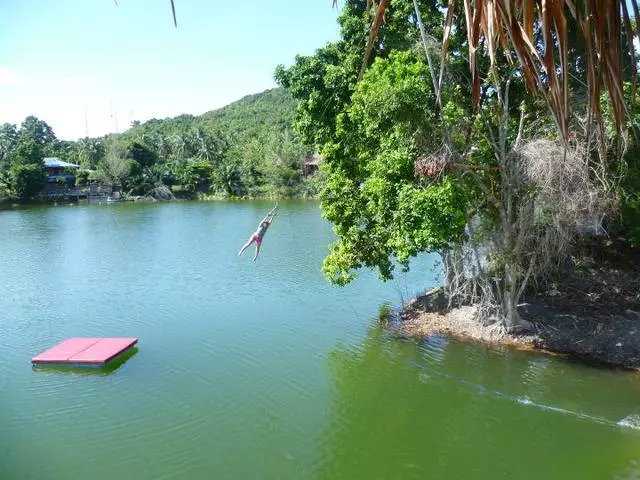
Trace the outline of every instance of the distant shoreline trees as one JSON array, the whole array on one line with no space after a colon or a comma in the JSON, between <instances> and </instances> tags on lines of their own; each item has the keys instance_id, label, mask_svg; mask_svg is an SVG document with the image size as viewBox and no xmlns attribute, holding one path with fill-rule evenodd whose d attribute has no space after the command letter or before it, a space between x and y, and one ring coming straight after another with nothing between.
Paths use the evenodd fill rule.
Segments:
<instances>
[{"instance_id":1,"label":"distant shoreline trees","mask_svg":"<svg viewBox=\"0 0 640 480\"><path fill-rule=\"evenodd\" d=\"M310 178L303 174L302 161L313 153L312 149L303 144L292 128L296 102L284 89L275 89L246 97L221 109L200 116L184 115L167 119L133 123L130 129L120 134L112 134L99 138L83 138L74 142L58 140L50 126L35 117L28 117L19 128L10 124L0 125L0 192L9 198L27 201L34 197L44 185L43 158L53 156L78 165L84 173L78 176L80 182L98 181L119 186L125 194L145 196L151 194L161 186L171 189L178 196L196 197L203 195L230 197L285 197L316 196L320 182L318 177Z\"/></svg>"}]
</instances>

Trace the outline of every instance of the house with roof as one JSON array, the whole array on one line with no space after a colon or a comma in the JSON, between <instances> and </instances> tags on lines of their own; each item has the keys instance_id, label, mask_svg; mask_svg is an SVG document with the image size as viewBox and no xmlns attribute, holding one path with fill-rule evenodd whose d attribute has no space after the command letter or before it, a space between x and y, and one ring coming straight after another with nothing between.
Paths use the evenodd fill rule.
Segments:
<instances>
[{"instance_id":1,"label":"house with roof","mask_svg":"<svg viewBox=\"0 0 640 480\"><path fill-rule=\"evenodd\" d=\"M44 159L44 166L47 176L47 183L52 184L57 184L63 182L71 185L75 185L75 177L72 171L78 169L79 165L66 162L57 157L48 157Z\"/></svg>"}]
</instances>

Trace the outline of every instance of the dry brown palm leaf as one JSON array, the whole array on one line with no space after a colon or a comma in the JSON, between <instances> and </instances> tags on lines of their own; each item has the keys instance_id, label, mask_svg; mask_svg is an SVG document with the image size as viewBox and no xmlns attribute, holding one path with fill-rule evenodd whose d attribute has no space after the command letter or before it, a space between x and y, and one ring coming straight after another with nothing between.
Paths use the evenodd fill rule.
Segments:
<instances>
[{"instance_id":1,"label":"dry brown palm leaf","mask_svg":"<svg viewBox=\"0 0 640 480\"><path fill-rule=\"evenodd\" d=\"M358 78L361 79L367 67L376 39L384 17L385 12L389 2L389 0L381 0L376 10L375 18L371 27L368 40L366 46L364 61ZM373 5L373 1L368 0L368 10Z\"/></svg>"},{"instance_id":2,"label":"dry brown palm leaf","mask_svg":"<svg viewBox=\"0 0 640 480\"><path fill-rule=\"evenodd\" d=\"M622 130L629 114L623 93L623 59L630 58L634 93L637 81L635 53L632 37L640 37L640 15L637 0L463 0L466 26L468 34L469 61L472 78L473 104L478 106L480 87L476 55L479 48L484 46L494 69L498 47L509 57L513 54L517 55L528 90L544 96L563 139L568 139L569 97L568 87L569 65L569 47L568 20L570 16L576 21L580 38L585 48L586 78L589 94L589 115L602 129L603 121L600 105L600 95L603 90L607 92L618 132ZM371 28L363 65L363 70L368 63L380 26L380 21L389 2L381 1ZM449 0L443 39L442 66L446 57L449 38L454 19L455 0ZM541 46L535 37L536 25L542 34L543 40ZM633 33L632 20L634 18L637 30ZM633 10L633 18L629 12L629 5ZM441 66L440 80L443 74Z\"/></svg>"},{"instance_id":3,"label":"dry brown palm leaf","mask_svg":"<svg viewBox=\"0 0 640 480\"><path fill-rule=\"evenodd\" d=\"M445 155L436 154L434 155L430 155L419 158L414 162L414 173L416 177L425 177L430 178L437 177L446 172L453 171L455 168L455 164L451 162Z\"/></svg>"},{"instance_id":4,"label":"dry brown palm leaf","mask_svg":"<svg viewBox=\"0 0 640 480\"><path fill-rule=\"evenodd\" d=\"M448 47L449 39L450 35L453 16L453 5L455 0L449 0L449 6L447 16L447 20L445 24L445 28L443 34L443 55L441 61L441 65L438 82L437 99L439 105L441 101L440 95L443 77L444 75L444 61Z\"/></svg>"}]
</instances>

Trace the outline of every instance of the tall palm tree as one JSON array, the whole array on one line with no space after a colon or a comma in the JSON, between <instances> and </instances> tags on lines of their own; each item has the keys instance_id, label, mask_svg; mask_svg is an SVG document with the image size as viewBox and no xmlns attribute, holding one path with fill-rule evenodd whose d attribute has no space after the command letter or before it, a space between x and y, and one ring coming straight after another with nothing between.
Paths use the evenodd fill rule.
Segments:
<instances>
[{"instance_id":1,"label":"tall palm tree","mask_svg":"<svg viewBox=\"0 0 640 480\"><path fill-rule=\"evenodd\" d=\"M184 136L179 134L175 134L168 139L172 160L182 160L185 158L185 154L187 146Z\"/></svg>"}]
</instances>

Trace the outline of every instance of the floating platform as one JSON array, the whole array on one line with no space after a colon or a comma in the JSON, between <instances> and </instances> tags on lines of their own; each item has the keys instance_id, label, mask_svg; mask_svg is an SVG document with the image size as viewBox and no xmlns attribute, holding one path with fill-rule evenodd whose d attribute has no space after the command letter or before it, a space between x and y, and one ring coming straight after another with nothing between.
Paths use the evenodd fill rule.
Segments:
<instances>
[{"instance_id":1,"label":"floating platform","mask_svg":"<svg viewBox=\"0 0 640 480\"><path fill-rule=\"evenodd\" d=\"M32 365L76 366L97 367L101 367L120 356L135 346L138 342L138 338L79 338L78 337L68 339L41 353L32 359Z\"/></svg>"}]
</instances>

